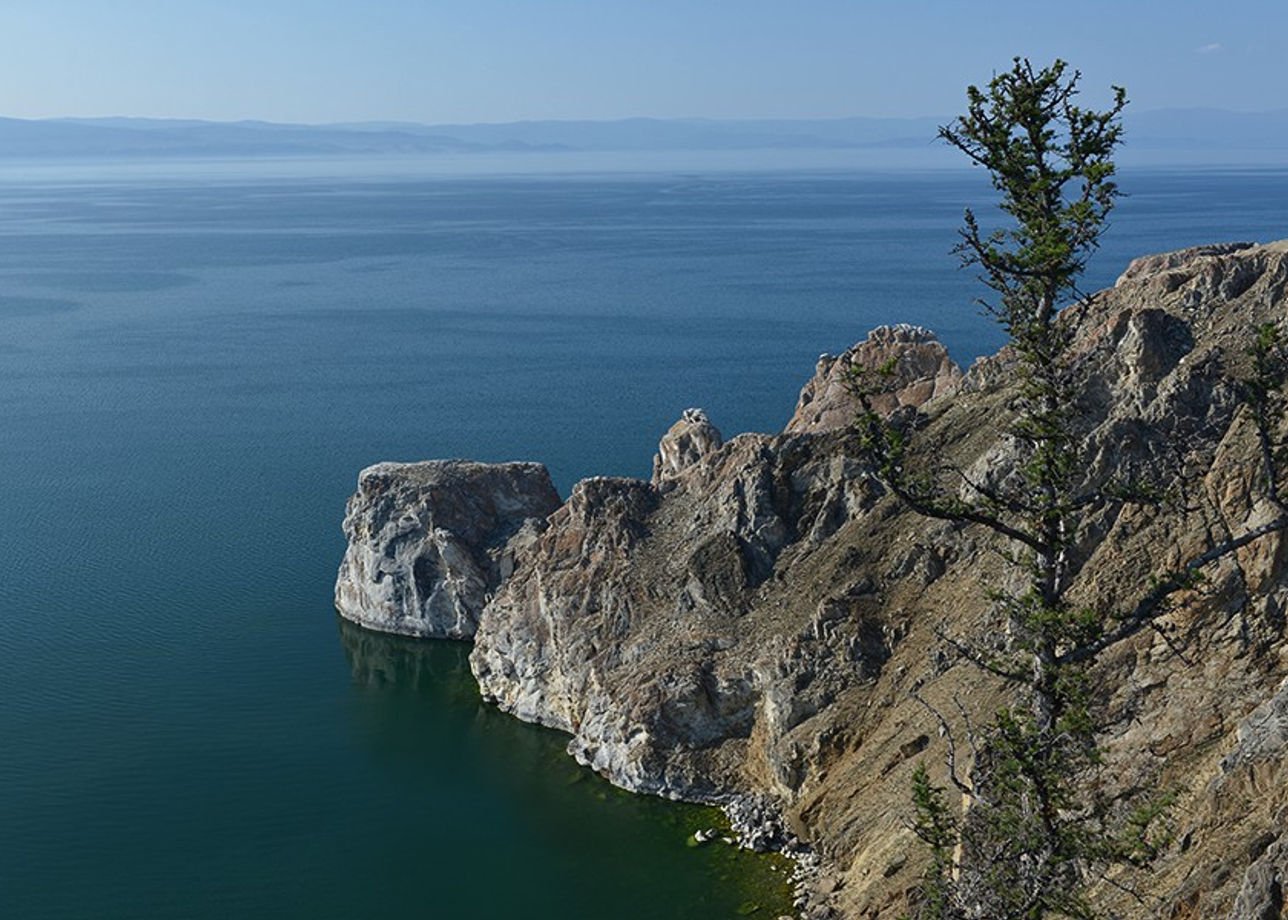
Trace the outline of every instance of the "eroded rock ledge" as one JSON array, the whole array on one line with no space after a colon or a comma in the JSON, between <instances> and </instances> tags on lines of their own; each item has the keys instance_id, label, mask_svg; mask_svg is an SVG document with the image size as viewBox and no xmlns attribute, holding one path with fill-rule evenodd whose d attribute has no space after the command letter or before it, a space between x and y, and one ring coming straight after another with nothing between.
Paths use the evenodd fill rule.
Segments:
<instances>
[{"instance_id":1,"label":"eroded rock ledge","mask_svg":"<svg viewBox=\"0 0 1288 920\"><path fill-rule=\"evenodd\" d=\"M724 437L702 411L690 409L662 438L651 481L599 478L582 481L562 503L539 464L380 464L363 471L343 524L350 542L335 589L338 610L364 626L409 635L474 639L471 666L485 696L510 713L569 732L571 754L628 789L726 804L748 841L761 846L811 845L821 866L804 898L810 915L879 918L899 916L920 874L922 855L907 827L909 773L921 754L932 771L942 768L943 741L911 693L984 714L997 704L997 688L976 670L942 653L935 628L982 637L991 623L984 585L1008 576L985 534L908 515L865 474L846 429L855 408L844 382L852 366L889 369L897 384L882 411L912 413L932 459L953 462L978 481L1008 475L1015 454L1001 432L1015 399L1007 354L981 360L964 376L930 332L903 326L881 328L839 358L822 358L783 434ZM1164 857L1147 908L1106 887L1103 902L1122 916L1258 918L1281 900L1288 866L1288 733L1284 731L1288 546L1272 536L1211 572L1209 588L1178 607L1169 626L1188 643L1183 663L1160 637L1143 634L1105 657L1095 677L1109 697L1104 748L1123 789L1163 783L1180 791L1178 842ZM1253 324L1288 316L1288 245L1229 244L1137 259L1112 289L1065 313L1085 388L1092 480L1121 468L1166 462L1188 471L1207 504L1166 512L1103 508L1086 542L1076 591L1099 603L1125 602L1148 574L1201 546L1214 526L1237 530L1263 513L1250 499L1256 449L1234 386Z\"/></svg>"}]
</instances>

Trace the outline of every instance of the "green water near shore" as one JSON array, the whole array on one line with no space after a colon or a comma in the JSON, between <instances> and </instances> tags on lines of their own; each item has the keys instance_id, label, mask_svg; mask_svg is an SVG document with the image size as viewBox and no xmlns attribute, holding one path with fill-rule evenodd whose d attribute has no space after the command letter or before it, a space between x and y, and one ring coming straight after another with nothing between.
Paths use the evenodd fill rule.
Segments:
<instances>
[{"instance_id":1,"label":"green water near shore","mask_svg":"<svg viewBox=\"0 0 1288 920\"><path fill-rule=\"evenodd\" d=\"M665 917L775 917L791 913L790 861L774 854L756 854L716 840L696 847L691 839L698 830L729 827L724 814L715 808L625 793L575 761L566 753L566 734L518 721L482 701L468 667L467 643L423 641L374 633L339 619L340 637L353 675L354 713L378 754L409 783L420 765L427 786L407 795L404 808L432 823L435 809L460 807L462 791L479 781L451 775L457 771L486 771L488 787L504 790L500 800L471 802L472 816L450 826L478 827L486 836L485 848L498 867L532 860L532 853L550 853L547 842L580 840L575 860L554 860L539 877L520 887L521 897L505 909L525 911L512 916L547 916L541 905L548 901L575 916L604 916L604 904L626 893L635 902L614 916ZM472 916L480 893L498 911L494 897L509 897L509 883L465 894L443 916ZM447 778L440 776L443 758L454 761Z\"/></svg>"}]
</instances>

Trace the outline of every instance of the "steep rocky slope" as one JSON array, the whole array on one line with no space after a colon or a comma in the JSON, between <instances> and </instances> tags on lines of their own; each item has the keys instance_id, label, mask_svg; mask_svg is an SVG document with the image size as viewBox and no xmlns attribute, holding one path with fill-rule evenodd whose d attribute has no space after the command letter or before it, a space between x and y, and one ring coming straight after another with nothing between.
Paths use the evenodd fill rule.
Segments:
<instances>
[{"instance_id":1,"label":"steep rocky slope","mask_svg":"<svg viewBox=\"0 0 1288 920\"><path fill-rule=\"evenodd\" d=\"M336 587L339 612L367 626L414 634L474 637L471 665L485 695L516 716L566 730L571 754L628 789L726 803L751 843L810 847L822 866L807 895L810 914L872 918L897 917L920 873L921 854L907 826L909 776L916 761L942 773L944 741L913 690L945 713L987 714L1001 700L995 683L945 650L936 630L987 643L997 630L985 589L1015 577L996 551L1002 546L979 529L929 521L907 512L863 471L846 425L853 411L841 377L850 362L893 368L897 386L886 407L915 423L923 462L949 461L981 478L1007 475L1015 454L1002 432L1015 400L1007 354L980 361L964 376L926 330L890 326L839 358L823 357L784 433L723 438L705 414L691 410L663 437L651 482L596 477L579 483L561 505L538 465L385 464L364 471L345 520L351 544ZM1288 857L1288 648L1284 635L1288 593L1288 541L1276 533L1212 567L1202 588L1182 598L1159 631L1141 634L1106 653L1093 675L1105 705L1106 782L1113 790L1175 789L1177 836L1139 902L1106 885L1105 906L1125 916L1262 918L1280 915ZM1256 446L1233 380L1243 369L1251 325L1288 316L1288 245L1234 244L1137 259L1112 289L1065 313L1084 386L1082 410L1093 481L1125 468L1167 470L1185 498L1164 509L1100 507L1083 538L1076 596L1099 606L1129 605L1151 576L1219 538L1263 521L1270 510L1255 500Z\"/></svg>"}]
</instances>

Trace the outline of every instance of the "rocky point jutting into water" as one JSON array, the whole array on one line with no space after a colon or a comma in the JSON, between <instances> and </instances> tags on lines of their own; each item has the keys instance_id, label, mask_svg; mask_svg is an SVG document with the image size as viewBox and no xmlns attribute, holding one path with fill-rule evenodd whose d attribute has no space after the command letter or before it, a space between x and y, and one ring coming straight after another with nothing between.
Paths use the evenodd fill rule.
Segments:
<instances>
[{"instance_id":1,"label":"rocky point jutting into water","mask_svg":"<svg viewBox=\"0 0 1288 920\"><path fill-rule=\"evenodd\" d=\"M808 848L820 867L804 894L810 915L892 919L905 909L925 858L908 826L910 774L917 761L942 774L945 742L913 691L947 713L954 698L975 715L993 711L1002 691L991 677L945 651L936 628L979 639L993 626L985 587L1015 578L987 531L910 514L863 469L847 426L855 410L843 378L851 364L894 369L894 386L881 411L905 413L935 457L982 477L1004 473L1016 457L1001 431L1014 410L1014 381L1007 353L981 360L963 375L930 332L897 325L880 329L840 357L823 356L783 433L723 436L701 410L689 410L662 438L651 481L597 477L578 483L562 503L538 464L382 463L363 471L344 520L349 544L335 593L341 615L372 628L422 636L473 638L471 667L485 696L516 716L565 730L572 755L628 789L726 804L749 844ZM1212 566L1204 587L1185 595L1166 619L1169 636L1146 631L1105 652L1092 675L1106 703L1102 743L1118 789L1165 787L1177 790L1176 841L1162 857L1143 904L1107 885L1097 896L1123 916L1266 918L1279 916L1288 861L1287 544L1277 532ZM1190 557L1214 538L1255 526L1273 511L1254 499L1258 446L1236 389L1253 325L1288 315L1288 244L1201 247L1134 261L1113 288L1062 314L1073 335L1093 482L1124 468L1172 464L1192 489L1189 501L1165 509L1107 505L1092 516L1072 597L1127 604L1151 574Z\"/></svg>"}]
</instances>

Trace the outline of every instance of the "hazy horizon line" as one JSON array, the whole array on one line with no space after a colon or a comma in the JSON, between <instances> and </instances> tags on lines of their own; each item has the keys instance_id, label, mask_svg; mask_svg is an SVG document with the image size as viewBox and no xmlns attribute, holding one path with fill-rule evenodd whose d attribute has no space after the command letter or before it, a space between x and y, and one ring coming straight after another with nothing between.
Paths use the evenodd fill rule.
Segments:
<instances>
[{"instance_id":1,"label":"hazy horizon line","mask_svg":"<svg viewBox=\"0 0 1288 920\"><path fill-rule=\"evenodd\" d=\"M751 122L833 122L856 121L891 122L947 121L958 116L950 114L880 115L859 114L814 116L810 115L765 115L743 116L701 115L620 115L608 117L581 117L575 116L539 117L493 120L429 120L412 117L388 118L356 118L322 121L309 121L249 116L234 118L221 118L192 115L134 115L117 113L111 114L69 114L26 117L0 114L5 120L35 122L62 121L109 121L188 122L235 125L258 124L309 127L338 127L372 125L459 126L464 127L522 125L559 123L610 124L624 122L702 122L706 123ZM1264 109L1244 109L1215 106L1163 106L1144 109L1130 110L1126 114L1181 113L1217 113L1240 116L1288 116L1288 107Z\"/></svg>"}]
</instances>

